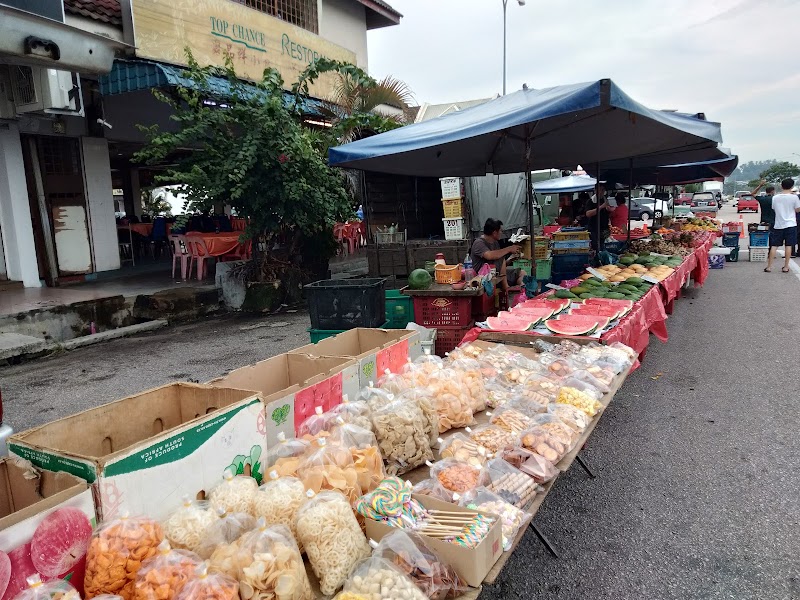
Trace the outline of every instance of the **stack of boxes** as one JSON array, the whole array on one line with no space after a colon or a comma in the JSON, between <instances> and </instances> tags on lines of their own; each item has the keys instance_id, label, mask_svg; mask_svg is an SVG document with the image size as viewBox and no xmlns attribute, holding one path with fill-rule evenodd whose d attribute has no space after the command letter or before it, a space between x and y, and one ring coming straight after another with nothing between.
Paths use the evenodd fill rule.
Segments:
<instances>
[{"instance_id":1,"label":"stack of boxes","mask_svg":"<svg viewBox=\"0 0 800 600\"><path fill-rule=\"evenodd\" d=\"M552 282L557 283L564 280L574 279L578 277L589 263L590 241L589 232L583 228L564 228L560 231L553 233L553 247Z\"/></svg>"},{"instance_id":2,"label":"stack of boxes","mask_svg":"<svg viewBox=\"0 0 800 600\"><path fill-rule=\"evenodd\" d=\"M461 183L461 179L456 177L440 178L442 195L443 215L444 213L443 223L444 231L446 240L461 240L467 238L468 232L465 215Z\"/></svg>"},{"instance_id":3,"label":"stack of boxes","mask_svg":"<svg viewBox=\"0 0 800 600\"><path fill-rule=\"evenodd\" d=\"M751 262L766 262L768 257L769 249L769 232L766 230L758 230L749 232L749 256Z\"/></svg>"},{"instance_id":4,"label":"stack of boxes","mask_svg":"<svg viewBox=\"0 0 800 600\"><path fill-rule=\"evenodd\" d=\"M739 240L740 236L739 232L729 232L727 233L723 233L722 241L723 247L731 248L731 252L725 257L728 262L738 262L739 244Z\"/></svg>"}]
</instances>

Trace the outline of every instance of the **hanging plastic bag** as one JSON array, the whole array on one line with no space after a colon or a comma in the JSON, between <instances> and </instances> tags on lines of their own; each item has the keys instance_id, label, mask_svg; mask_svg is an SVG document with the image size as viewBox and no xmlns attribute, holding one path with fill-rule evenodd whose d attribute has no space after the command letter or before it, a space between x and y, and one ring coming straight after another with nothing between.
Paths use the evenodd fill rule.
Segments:
<instances>
[{"instance_id":1,"label":"hanging plastic bag","mask_svg":"<svg viewBox=\"0 0 800 600\"><path fill-rule=\"evenodd\" d=\"M355 565L370 554L370 548L364 536L348 501L340 492L323 491L313 497L298 510L297 531L299 541L303 544L313 570L320 582L320 591L326 595L332 595L344 582Z\"/></svg>"},{"instance_id":2,"label":"hanging plastic bag","mask_svg":"<svg viewBox=\"0 0 800 600\"><path fill-rule=\"evenodd\" d=\"M415 533L397 529L391 532L382 538L373 551L373 556L387 561L411 579L427 598L434 600L443 600L460 596L467 592L469 588L458 576L453 567L443 561L426 545L422 537Z\"/></svg>"},{"instance_id":3,"label":"hanging plastic bag","mask_svg":"<svg viewBox=\"0 0 800 600\"><path fill-rule=\"evenodd\" d=\"M87 552L84 582L84 597L88 600L100 594L119 594L125 600L133 600L135 579L142 562L156 554L158 546L164 539L163 528L155 521L145 517L130 517L124 515L117 519L105 522L96 532L91 541Z\"/></svg>"},{"instance_id":4,"label":"hanging plastic bag","mask_svg":"<svg viewBox=\"0 0 800 600\"><path fill-rule=\"evenodd\" d=\"M372 412L373 428L376 434L382 455L387 464L387 473L391 475L402 474L428 461L433 459L429 438L425 431L424 420L422 412L417 404L406 400L396 400Z\"/></svg>"},{"instance_id":5,"label":"hanging plastic bag","mask_svg":"<svg viewBox=\"0 0 800 600\"><path fill-rule=\"evenodd\" d=\"M415 585L411 579L387 561L381 558L369 557L358 565L344 584L344 592L363 596L372 600L426 600L426 595Z\"/></svg>"},{"instance_id":6,"label":"hanging plastic bag","mask_svg":"<svg viewBox=\"0 0 800 600\"><path fill-rule=\"evenodd\" d=\"M459 505L471 509L498 515L501 519L503 548L507 551L511 550L520 528L526 521L530 519L531 515L513 505L485 487L479 487L463 495L459 500Z\"/></svg>"},{"instance_id":7,"label":"hanging plastic bag","mask_svg":"<svg viewBox=\"0 0 800 600\"><path fill-rule=\"evenodd\" d=\"M230 513L240 512L245 513L252 513L252 501L258 488L258 483L251 477L243 475L234 476L230 471L226 469L222 482L213 488L209 495L209 500L212 507Z\"/></svg>"},{"instance_id":8,"label":"hanging plastic bag","mask_svg":"<svg viewBox=\"0 0 800 600\"><path fill-rule=\"evenodd\" d=\"M451 458L468 463L479 468L485 463L490 452L484 447L461 433L456 433L445 440L439 439L439 453L442 458Z\"/></svg>"},{"instance_id":9,"label":"hanging plastic bag","mask_svg":"<svg viewBox=\"0 0 800 600\"><path fill-rule=\"evenodd\" d=\"M192 500L187 496L183 496L182 505L172 513L162 525L167 539L173 548L188 550L192 552L197 552L206 528L216 521L218 517L208 501Z\"/></svg>"},{"instance_id":10,"label":"hanging plastic bag","mask_svg":"<svg viewBox=\"0 0 800 600\"><path fill-rule=\"evenodd\" d=\"M287 439L283 432L278 432L278 443L269 448L267 455L267 464L268 468L274 469L282 476L291 476L295 474L303 456L310 451L310 441L293 438Z\"/></svg>"},{"instance_id":11,"label":"hanging plastic bag","mask_svg":"<svg viewBox=\"0 0 800 600\"><path fill-rule=\"evenodd\" d=\"M350 450L335 443L328 443L324 437L318 440L318 448L305 457L297 472L297 476L303 483L305 490L312 489L316 494L324 490L337 490L346 496L350 502L355 502L363 493L358 482L358 473L355 467Z\"/></svg>"},{"instance_id":12,"label":"hanging plastic bag","mask_svg":"<svg viewBox=\"0 0 800 600\"><path fill-rule=\"evenodd\" d=\"M269 471L268 476L268 481L259 488L253 502L253 511L256 518L264 518L266 526L284 525L289 529L292 537L296 538L296 515L299 508L307 499L303 482L295 477L279 477L276 471Z\"/></svg>"},{"instance_id":13,"label":"hanging plastic bag","mask_svg":"<svg viewBox=\"0 0 800 600\"><path fill-rule=\"evenodd\" d=\"M444 459L433 464L430 469L431 477L437 480L440 485L451 492L462 494L478 486L480 478L481 470L467 463L451 459Z\"/></svg>"},{"instance_id":14,"label":"hanging plastic bag","mask_svg":"<svg viewBox=\"0 0 800 600\"><path fill-rule=\"evenodd\" d=\"M176 597L176 600L238 600L238 584L236 580L222 573L213 573L209 571L208 565L203 564L195 571L195 576L186 583Z\"/></svg>"},{"instance_id":15,"label":"hanging plastic bag","mask_svg":"<svg viewBox=\"0 0 800 600\"><path fill-rule=\"evenodd\" d=\"M29 576L26 580L27 588L19 592L12 600L80 600L80 596L73 586L66 581L61 579L57 579L42 583L40 575L37 573Z\"/></svg>"},{"instance_id":16,"label":"hanging plastic bag","mask_svg":"<svg viewBox=\"0 0 800 600\"><path fill-rule=\"evenodd\" d=\"M289 529L283 525L267 526L263 519L259 519L256 529L243 535L239 542L239 547L243 555L247 557L241 564L248 563L242 567L238 575L239 593L242 600L315 600L300 551Z\"/></svg>"},{"instance_id":17,"label":"hanging plastic bag","mask_svg":"<svg viewBox=\"0 0 800 600\"><path fill-rule=\"evenodd\" d=\"M138 572L134 585L134 600L173 600L201 564L201 558L193 552L171 548L169 542L165 540L159 545L157 554L143 562Z\"/></svg>"},{"instance_id":18,"label":"hanging plastic bag","mask_svg":"<svg viewBox=\"0 0 800 600\"><path fill-rule=\"evenodd\" d=\"M524 448L516 447L507 447L501 454L501 458L522 472L532 477L537 484L543 484L554 478L560 471L549 461L540 455Z\"/></svg>"},{"instance_id":19,"label":"hanging plastic bag","mask_svg":"<svg viewBox=\"0 0 800 600\"><path fill-rule=\"evenodd\" d=\"M509 503L520 508L526 507L537 493L538 487L531 477L517 469L499 457L488 461L482 470L480 480L482 485Z\"/></svg>"},{"instance_id":20,"label":"hanging plastic bag","mask_svg":"<svg viewBox=\"0 0 800 600\"><path fill-rule=\"evenodd\" d=\"M204 560L210 559L213 567L216 561L214 555L218 548L234 542L244 533L253 529L257 521L251 514L242 512L226 512L218 508L218 517L216 521L206 528L201 542L196 553Z\"/></svg>"}]
</instances>

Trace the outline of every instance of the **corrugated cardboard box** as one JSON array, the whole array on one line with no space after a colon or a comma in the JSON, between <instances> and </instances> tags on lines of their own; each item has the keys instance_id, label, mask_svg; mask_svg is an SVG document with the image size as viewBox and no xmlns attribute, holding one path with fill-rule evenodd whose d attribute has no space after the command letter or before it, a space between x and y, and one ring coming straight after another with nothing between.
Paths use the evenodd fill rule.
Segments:
<instances>
[{"instance_id":1,"label":"corrugated cardboard box","mask_svg":"<svg viewBox=\"0 0 800 600\"><path fill-rule=\"evenodd\" d=\"M26 587L26 577L38 572L44 579L67 578L79 592L83 591L85 556L96 520L92 494L86 482L68 473L41 471L22 459L1 459L0 464L0 550L8 555L12 574L5 589L5 580L0 573L0 597L12 598Z\"/></svg>"},{"instance_id":2,"label":"corrugated cardboard box","mask_svg":"<svg viewBox=\"0 0 800 600\"><path fill-rule=\"evenodd\" d=\"M320 357L347 357L358 361L359 387L363 388L368 386L370 382L376 382L386 371L399 372L408 361L421 354L419 332L404 330L392 330L361 328L355 328L318 342L304 346L290 352L290 354L304 354ZM417 351L412 354L414 347Z\"/></svg>"},{"instance_id":3,"label":"corrugated cardboard box","mask_svg":"<svg viewBox=\"0 0 800 600\"><path fill-rule=\"evenodd\" d=\"M12 436L8 446L12 455L19 456L48 471L66 471L92 484L98 517L102 520L111 519L124 511L163 519L178 505L185 494L194 497L219 483L226 469L252 474L259 481L263 475L263 462L266 449L264 407L257 395L250 391L218 388L206 385L174 383L120 400Z\"/></svg>"},{"instance_id":4,"label":"corrugated cardboard box","mask_svg":"<svg viewBox=\"0 0 800 600\"><path fill-rule=\"evenodd\" d=\"M439 539L423 536L431 549L446 562L453 566L459 577L472 587L479 587L486 576L503 553L501 520L493 514L495 521L489 532L476 548L467 548ZM429 509L456 512L475 513L459 506L438 500L429 496L414 494L413 498ZM379 541L386 535L396 529L382 522L366 519L366 533L368 538Z\"/></svg>"},{"instance_id":5,"label":"corrugated cardboard box","mask_svg":"<svg viewBox=\"0 0 800 600\"><path fill-rule=\"evenodd\" d=\"M227 375L208 382L212 386L229 387L254 391L262 397L266 407L265 429L268 447L278 443L278 434L282 433L288 437L294 437L298 426L320 406L326 411L341 403L344 392L352 399L359 391L357 364L353 359L329 357L311 357L304 354L283 354L233 371Z\"/></svg>"}]
</instances>

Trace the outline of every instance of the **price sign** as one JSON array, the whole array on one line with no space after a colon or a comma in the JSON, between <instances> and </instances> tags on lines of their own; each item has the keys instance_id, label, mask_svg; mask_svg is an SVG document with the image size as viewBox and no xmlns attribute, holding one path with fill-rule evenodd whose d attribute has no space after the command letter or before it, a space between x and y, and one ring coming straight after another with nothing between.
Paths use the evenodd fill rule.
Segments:
<instances>
[{"instance_id":1,"label":"price sign","mask_svg":"<svg viewBox=\"0 0 800 600\"><path fill-rule=\"evenodd\" d=\"M555 284L549 283L545 285L545 287L556 290L561 290L568 289L561 286Z\"/></svg>"},{"instance_id":2,"label":"price sign","mask_svg":"<svg viewBox=\"0 0 800 600\"><path fill-rule=\"evenodd\" d=\"M659 280L647 275L645 275L641 277L641 279L649 283L654 284L658 284Z\"/></svg>"}]
</instances>

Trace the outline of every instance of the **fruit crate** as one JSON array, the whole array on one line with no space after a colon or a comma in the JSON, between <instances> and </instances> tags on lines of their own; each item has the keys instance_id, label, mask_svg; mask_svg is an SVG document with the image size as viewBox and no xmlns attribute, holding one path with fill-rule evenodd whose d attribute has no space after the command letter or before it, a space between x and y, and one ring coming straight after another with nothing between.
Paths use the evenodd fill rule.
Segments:
<instances>
[{"instance_id":1,"label":"fruit crate","mask_svg":"<svg viewBox=\"0 0 800 600\"><path fill-rule=\"evenodd\" d=\"M463 201L459 198L451 198L449 199L442 199L443 212L445 219L461 218L464 216L463 211Z\"/></svg>"},{"instance_id":2,"label":"fruit crate","mask_svg":"<svg viewBox=\"0 0 800 600\"><path fill-rule=\"evenodd\" d=\"M435 342L435 354L441 357L455 349L461 342L464 337L472 328L475 323L471 322L466 327L438 327Z\"/></svg>"},{"instance_id":3,"label":"fruit crate","mask_svg":"<svg viewBox=\"0 0 800 600\"><path fill-rule=\"evenodd\" d=\"M727 233L723 233L722 239L722 243L723 247L738 248L739 244L739 237L740 237L738 232L731 232Z\"/></svg>"},{"instance_id":4,"label":"fruit crate","mask_svg":"<svg viewBox=\"0 0 800 600\"><path fill-rule=\"evenodd\" d=\"M589 253L570 253L568 254L554 254L552 260L552 270L560 273L565 272L570 272L577 271L579 275L589 263Z\"/></svg>"},{"instance_id":5,"label":"fruit crate","mask_svg":"<svg viewBox=\"0 0 800 600\"><path fill-rule=\"evenodd\" d=\"M413 304L416 323L425 327L465 327L472 322L472 296L454 297L420 296L413 296Z\"/></svg>"},{"instance_id":6,"label":"fruit crate","mask_svg":"<svg viewBox=\"0 0 800 600\"><path fill-rule=\"evenodd\" d=\"M769 251L769 247L751 247L749 251L749 258L750 262L767 262Z\"/></svg>"},{"instance_id":7,"label":"fruit crate","mask_svg":"<svg viewBox=\"0 0 800 600\"><path fill-rule=\"evenodd\" d=\"M458 240L465 239L467 235L465 223L465 218L452 218L450 219L446 218L442 219L443 223L445 238L447 240Z\"/></svg>"},{"instance_id":8,"label":"fruit crate","mask_svg":"<svg viewBox=\"0 0 800 600\"><path fill-rule=\"evenodd\" d=\"M571 229L565 230L563 227L561 230L553 233L553 238L554 242L560 242L582 240L589 240L590 236L587 230L582 228L578 229Z\"/></svg>"},{"instance_id":9,"label":"fruit crate","mask_svg":"<svg viewBox=\"0 0 800 600\"><path fill-rule=\"evenodd\" d=\"M524 258L520 258L513 261L512 266L515 269L519 270L523 270L530 275L532 273L533 261L530 259Z\"/></svg>"},{"instance_id":10,"label":"fruit crate","mask_svg":"<svg viewBox=\"0 0 800 600\"><path fill-rule=\"evenodd\" d=\"M327 338L332 337L349 330L350 329L338 330L324 330L309 328L306 330L309 334L311 343L316 343ZM393 329L388 321L379 327L382 329Z\"/></svg>"},{"instance_id":11,"label":"fruit crate","mask_svg":"<svg viewBox=\"0 0 800 600\"><path fill-rule=\"evenodd\" d=\"M546 259L550 257L550 246L551 240L545 236L535 236L535 259ZM531 248L531 239L523 240L522 247L522 256L526 258L530 258L532 253Z\"/></svg>"},{"instance_id":12,"label":"fruit crate","mask_svg":"<svg viewBox=\"0 0 800 600\"><path fill-rule=\"evenodd\" d=\"M487 296L486 294L482 294L473 298L472 307L472 317L474 321L485 321L488 316L496 316L498 311L494 296Z\"/></svg>"},{"instance_id":13,"label":"fruit crate","mask_svg":"<svg viewBox=\"0 0 800 600\"><path fill-rule=\"evenodd\" d=\"M752 231L749 235L749 247L769 247L769 231Z\"/></svg>"},{"instance_id":14,"label":"fruit crate","mask_svg":"<svg viewBox=\"0 0 800 600\"><path fill-rule=\"evenodd\" d=\"M343 330L359 327L371 328L380 326L386 321L385 300L385 278L367 278L363 279L339 280L323 280L309 284L304 287L312 328L318 330Z\"/></svg>"},{"instance_id":15,"label":"fruit crate","mask_svg":"<svg viewBox=\"0 0 800 600\"><path fill-rule=\"evenodd\" d=\"M411 297L403 294L398 290L388 290L385 292L386 318L386 327L390 329L403 329L407 326L409 322L413 322L414 316L413 301Z\"/></svg>"}]
</instances>

